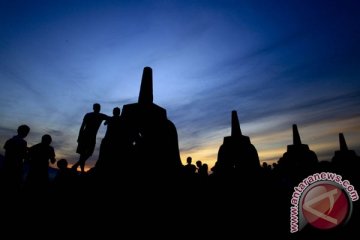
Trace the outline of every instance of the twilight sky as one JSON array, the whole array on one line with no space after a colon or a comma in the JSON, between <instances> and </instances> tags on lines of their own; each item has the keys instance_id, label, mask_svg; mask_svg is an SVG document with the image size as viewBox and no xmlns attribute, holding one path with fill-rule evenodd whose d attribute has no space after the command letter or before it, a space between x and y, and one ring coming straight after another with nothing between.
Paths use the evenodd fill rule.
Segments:
<instances>
[{"instance_id":1,"label":"twilight sky","mask_svg":"<svg viewBox=\"0 0 360 240\"><path fill-rule=\"evenodd\" d=\"M360 152L360 0L329 0L317 1L219 0L110 1L106 0L70 1L0 0L0 154L4 153L2 147L7 139L15 135L18 125L26 123L32 128L27 138L29 147L39 142L43 134L48 133L53 137L53 143L58 159L65 157L72 165L78 158L76 152L77 136L84 114L92 110L92 103L99 102L102 106L102 112L111 116L114 107L137 101L143 67L148 66L153 67L154 87L154 102L167 109L168 117L177 126L182 162L189 156L213 166L224 136L230 135L231 110L237 110L243 134L249 136L257 149L261 161L277 161L292 142L291 125L297 123L303 142L316 152L320 160L329 160L338 148L338 133L343 131L350 149ZM98 134L98 147L107 127L102 125ZM97 159L97 150L87 163L90 168Z\"/></svg>"}]
</instances>

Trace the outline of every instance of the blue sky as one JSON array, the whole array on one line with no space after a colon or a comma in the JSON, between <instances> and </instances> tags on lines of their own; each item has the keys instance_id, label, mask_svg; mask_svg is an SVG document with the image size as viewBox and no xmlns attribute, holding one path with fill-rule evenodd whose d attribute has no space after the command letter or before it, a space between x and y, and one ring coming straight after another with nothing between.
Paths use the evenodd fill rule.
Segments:
<instances>
[{"instance_id":1,"label":"blue sky","mask_svg":"<svg viewBox=\"0 0 360 240\"><path fill-rule=\"evenodd\" d=\"M292 140L291 125L297 122L303 142L308 144L321 160L330 159L338 148L338 133L343 132L351 149L360 152L360 14L360 2L352 1L264 1L140 1L11 1L0 1L0 145L15 134L18 125L25 123L32 128L27 140L29 145L37 144L44 133L51 134L58 159L64 156L71 164L77 160L76 147L77 134L84 114L92 110L92 103L99 102L102 106L102 112L111 116L114 107L137 101L142 71L145 66L153 67L154 87L154 102L167 109L168 117L177 126L182 162L189 155L212 166L224 137L230 134L230 119L232 110L237 110L243 134L249 136L258 151L262 161L274 161L280 158ZM106 129L103 125L98 133L98 146ZM87 162L91 168L97 158L96 154Z\"/></svg>"}]
</instances>

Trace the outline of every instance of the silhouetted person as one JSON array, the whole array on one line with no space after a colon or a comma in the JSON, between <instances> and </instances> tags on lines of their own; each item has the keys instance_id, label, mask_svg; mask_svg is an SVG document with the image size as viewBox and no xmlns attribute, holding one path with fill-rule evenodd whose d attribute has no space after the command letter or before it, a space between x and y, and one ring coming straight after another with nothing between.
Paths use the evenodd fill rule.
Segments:
<instances>
[{"instance_id":1,"label":"silhouetted person","mask_svg":"<svg viewBox=\"0 0 360 240\"><path fill-rule=\"evenodd\" d=\"M107 139L112 142L117 140L121 134L121 120L120 116L121 110L119 107L115 107L113 110L113 116L109 118L105 121L105 125L107 125L107 130L105 134L104 138Z\"/></svg>"},{"instance_id":2,"label":"silhouetted person","mask_svg":"<svg viewBox=\"0 0 360 240\"><path fill-rule=\"evenodd\" d=\"M96 102L93 106L93 112L85 114L82 124L80 128L78 137L77 142L78 140L78 146L76 152L80 154L79 160L72 167L73 170L76 170L80 165L81 173L84 173L85 165L86 160L93 154L95 148L96 142L96 136L102 121L108 119L108 116L100 112L101 106Z\"/></svg>"},{"instance_id":3,"label":"silhouetted person","mask_svg":"<svg viewBox=\"0 0 360 240\"><path fill-rule=\"evenodd\" d=\"M189 155L189 157L187 157L187 163L184 167L185 173L186 176L190 176L190 177L195 175L196 171L196 167L193 163L192 165L192 159Z\"/></svg>"},{"instance_id":4,"label":"silhouetted person","mask_svg":"<svg viewBox=\"0 0 360 240\"><path fill-rule=\"evenodd\" d=\"M198 168L198 172L197 170L198 176L201 176L199 177L204 178L208 176L208 165L206 163L202 164L202 163L199 159L196 163L196 164Z\"/></svg>"},{"instance_id":5,"label":"silhouetted person","mask_svg":"<svg viewBox=\"0 0 360 240\"><path fill-rule=\"evenodd\" d=\"M61 159L57 161L57 163L58 171L53 181L53 185L55 192L59 194L66 193L70 192L73 188L74 180L75 180L75 176L71 170L68 166L68 161L65 159Z\"/></svg>"},{"instance_id":6,"label":"silhouetted person","mask_svg":"<svg viewBox=\"0 0 360 240\"><path fill-rule=\"evenodd\" d=\"M4 176L3 182L6 188L10 188L15 190L19 190L22 182L23 172L23 168L24 160L27 156L28 151L27 142L23 139L29 134L30 130L29 126L25 125L18 126L17 132L18 134L7 140L4 146L5 152L5 157L3 169L3 178Z\"/></svg>"},{"instance_id":7,"label":"silhouetted person","mask_svg":"<svg viewBox=\"0 0 360 240\"><path fill-rule=\"evenodd\" d=\"M197 169L197 173L199 173L199 171L202 166L202 162L199 160L197 160L195 164L196 164Z\"/></svg>"},{"instance_id":8,"label":"silhouetted person","mask_svg":"<svg viewBox=\"0 0 360 240\"><path fill-rule=\"evenodd\" d=\"M113 110L113 116L107 119L104 124L108 126L104 137L101 143L100 147L99 158L95 166L97 172L103 174L109 174L109 172L114 172L120 166L121 150L122 144L124 141L123 126L122 119L120 116L121 111L119 107L115 107Z\"/></svg>"},{"instance_id":9,"label":"silhouetted person","mask_svg":"<svg viewBox=\"0 0 360 240\"><path fill-rule=\"evenodd\" d=\"M51 145L52 139L50 135L46 134L42 136L41 142L29 148L29 170L27 178L27 183L31 190L37 190L44 191L47 189L49 181L49 172L48 174L49 166L50 161L53 165L56 161L55 157L55 153L54 149Z\"/></svg>"}]
</instances>

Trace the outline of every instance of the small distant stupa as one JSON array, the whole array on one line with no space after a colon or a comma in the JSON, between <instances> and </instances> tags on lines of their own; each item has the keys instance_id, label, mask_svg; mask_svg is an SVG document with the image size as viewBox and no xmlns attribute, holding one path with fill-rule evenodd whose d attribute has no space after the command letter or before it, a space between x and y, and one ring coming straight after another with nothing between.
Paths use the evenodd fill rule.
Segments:
<instances>
[{"instance_id":1,"label":"small distant stupa","mask_svg":"<svg viewBox=\"0 0 360 240\"><path fill-rule=\"evenodd\" d=\"M256 148L252 144L249 137L242 135L237 113L236 111L232 111L231 126L231 136L224 137L223 143L219 148L217 161L212 169L215 175L230 175L244 173L249 174L256 173L260 168L260 164L258 154Z\"/></svg>"},{"instance_id":2,"label":"small distant stupa","mask_svg":"<svg viewBox=\"0 0 360 240\"><path fill-rule=\"evenodd\" d=\"M336 150L332 159L332 162L336 170L340 170L343 173L352 174L356 172L357 176L359 174L357 173L360 169L360 159L357 155L354 150L349 150L343 133L339 133L339 142L340 148L337 152Z\"/></svg>"},{"instance_id":3,"label":"small distant stupa","mask_svg":"<svg viewBox=\"0 0 360 240\"><path fill-rule=\"evenodd\" d=\"M316 153L311 150L307 144L303 144L301 140L299 132L296 124L293 124L292 128L293 134L293 144L287 146L287 150L279 160L278 162L280 167L282 167L287 173L291 175L298 172L298 177L302 177L307 174L314 172L318 163L318 159Z\"/></svg>"}]
</instances>

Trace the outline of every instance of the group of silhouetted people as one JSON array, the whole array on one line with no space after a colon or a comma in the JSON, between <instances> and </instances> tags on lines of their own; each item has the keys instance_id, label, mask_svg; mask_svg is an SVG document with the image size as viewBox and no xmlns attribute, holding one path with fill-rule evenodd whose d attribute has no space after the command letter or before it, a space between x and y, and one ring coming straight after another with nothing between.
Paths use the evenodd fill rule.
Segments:
<instances>
[{"instance_id":1,"label":"group of silhouetted people","mask_svg":"<svg viewBox=\"0 0 360 240\"><path fill-rule=\"evenodd\" d=\"M186 161L187 161L187 164L183 166L184 174L187 177L192 177L196 176L203 177L207 177L208 175L208 165L205 163L203 163L199 160L196 161L196 165L192 164L192 158L193 157L189 156Z\"/></svg>"},{"instance_id":2,"label":"group of silhouetted people","mask_svg":"<svg viewBox=\"0 0 360 240\"><path fill-rule=\"evenodd\" d=\"M22 125L18 127L16 135L6 141L4 145L5 153L3 166L1 170L1 178L4 188L11 189L16 191L23 187L34 190L45 190L49 183L49 173L48 175L49 164L55 164L56 161L54 148L51 146L52 138L49 134L44 134L41 139L41 142L28 148L26 139L30 131L30 127L27 125ZM100 113L100 104L96 103L93 106L94 112L86 114L80 129L79 134L77 151L80 155L80 159L72 168L74 171L79 165L83 174L84 172L85 161L93 154L96 142L96 135L102 121L110 118L104 114ZM59 175L56 180L58 181L67 169L67 159L62 159L58 161Z\"/></svg>"},{"instance_id":3,"label":"group of silhouetted people","mask_svg":"<svg viewBox=\"0 0 360 240\"><path fill-rule=\"evenodd\" d=\"M4 146L5 152L4 166L3 167L1 176L4 187L13 190L18 191L22 186L24 175L24 165L27 164L28 170L26 177L26 187L39 190L46 188L49 181L48 169L50 163L54 164L56 162L54 149L51 145L52 139L50 135L46 134L42 136L41 142L29 148L27 146L26 137L30 131L30 127L26 125L20 125L17 130L17 135L7 140Z\"/></svg>"},{"instance_id":4,"label":"group of silhouetted people","mask_svg":"<svg viewBox=\"0 0 360 240\"><path fill-rule=\"evenodd\" d=\"M27 189L45 190L49 184L49 173L48 175L49 164L55 164L56 161L54 148L50 145L52 141L52 137L48 134L42 136L41 142L29 148L25 139L30 131L30 127L26 125L20 125L17 130L17 135L6 141L4 146L5 152L5 158L3 167L0 172L1 180L5 188L10 189L19 190L24 187ZM69 169L67 159L61 159L56 163L59 170L54 180L56 186L60 186L60 183L69 181L74 174L77 173L77 168L80 167L80 173L85 174L85 163L92 155L95 149L96 143L96 136L102 122L107 126L107 130L101 145L101 149L109 148L109 146L114 146L110 143L119 135L121 128L120 108L116 106L113 110L113 117L100 113L101 107L100 103L93 103L93 112L86 113L81 124L77 141L78 145L76 151L80 155L78 161Z\"/></svg>"}]
</instances>

